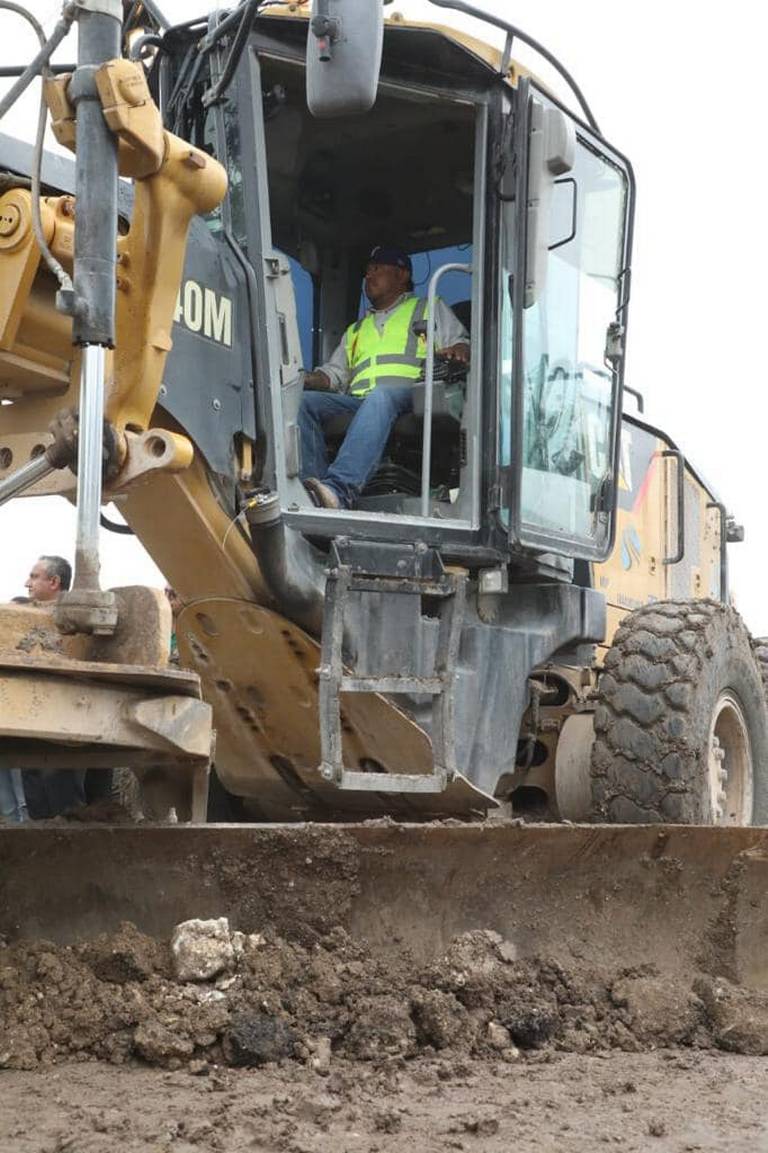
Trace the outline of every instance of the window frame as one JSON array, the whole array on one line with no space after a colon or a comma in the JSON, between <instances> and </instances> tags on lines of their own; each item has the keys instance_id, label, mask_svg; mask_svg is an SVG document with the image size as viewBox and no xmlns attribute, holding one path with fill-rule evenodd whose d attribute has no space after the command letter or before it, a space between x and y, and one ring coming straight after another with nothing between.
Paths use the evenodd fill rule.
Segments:
<instances>
[{"instance_id":1,"label":"window frame","mask_svg":"<svg viewBox=\"0 0 768 1153\"><path fill-rule=\"evenodd\" d=\"M627 158L589 128L556 99L529 78L521 78L514 99L513 153L515 157L512 318L512 358L511 439L509 464L503 467L498 456L502 492L506 498L506 510L509 518L506 530L511 546L518 550L557 554L576 559L604 561L614 549L616 528L616 493L621 429L624 355L611 365L610 492L607 497L608 530L601 541L592 543L582 536L532 526L522 519L522 475L524 452L524 371L525 365L524 332L524 305L527 241L526 218L531 100L534 96L548 105L559 108L575 125L577 141L621 171L626 181L624 221L617 304L615 318L623 325L622 342L626 347L626 323L630 285L630 264L635 196L634 174ZM499 376L498 413L499 429L497 444L501 454L501 412L502 314L508 286L504 281L504 264L499 258L498 297L499 301L498 352ZM503 244L503 228L498 241Z\"/></svg>"}]
</instances>

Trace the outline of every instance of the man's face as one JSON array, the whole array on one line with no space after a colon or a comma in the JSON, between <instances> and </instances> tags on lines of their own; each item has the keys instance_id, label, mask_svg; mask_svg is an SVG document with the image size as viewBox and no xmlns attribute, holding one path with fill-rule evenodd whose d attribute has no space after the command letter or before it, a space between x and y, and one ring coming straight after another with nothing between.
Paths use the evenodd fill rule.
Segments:
<instances>
[{"instance_id":1,"label":"man's face","mask_svg":"<svg viewBox=\"0 0 768 1153\"><path fill-rule=\"evenodd\" d=\"M381 264L374 262L369 262L366 268L364 283L365 294L375 307L381 302L393 301L405 291L410 278L408 271L393 265Z\"/></svg>"},{"instance_id":2,"label":"man's face","mask_svg":"<svg viewBox=\"0 0 768 1153\"><path fill-rule=\"evenodd\" d=\"M49 601L57 599L60 593L60 579L58 575L51 576L44 561L38 560L33 567L25 584L27 590L31 599L37 601Z\"/></svg>"}]
</instances>

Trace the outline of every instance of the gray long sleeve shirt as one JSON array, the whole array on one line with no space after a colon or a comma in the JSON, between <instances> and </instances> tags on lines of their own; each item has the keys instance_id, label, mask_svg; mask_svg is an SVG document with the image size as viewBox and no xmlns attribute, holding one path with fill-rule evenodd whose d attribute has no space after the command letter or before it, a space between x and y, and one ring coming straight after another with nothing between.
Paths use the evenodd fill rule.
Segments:
<instances>
[{"instance_id":1,"label":"gray long sleeve shirt","mask_svg":"<svg viewBox=\"0 0 768 1153\"><path fill-rule=\"evenodd\" d=\"M459 343L469 343L467 332L450 307L438 297L436 301L435 320L435 343L437 351ZM317 370L323 372L329 379L332 391L347 392L353 375L347 356L345 335L327 362L319 366ZM381 333L388 319L397 308L415 294L407 293L402 295L387 309L369 309L368 315L372 316L377 329Z\"/></svg>"}]
</instances>

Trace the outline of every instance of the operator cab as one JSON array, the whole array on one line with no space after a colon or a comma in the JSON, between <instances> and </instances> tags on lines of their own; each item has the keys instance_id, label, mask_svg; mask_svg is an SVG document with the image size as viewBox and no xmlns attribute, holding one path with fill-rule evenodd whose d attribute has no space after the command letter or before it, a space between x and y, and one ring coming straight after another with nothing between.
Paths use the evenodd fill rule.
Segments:
<instances>
[{"instance_id":1,"label":"operator cab","mask_svg":"<svg viewBox=\"0 0 768 1153\"><path fill-rule=\"evenodd\" d=\"M613 532L631 212L631 171L620 155L512 65L502 77L499 57L481 44L456 39L439 29L387 22L376 103L366 114L316 118L306 105L307 22L272 8L257 17L225 98L211 106L200 129L228 170L230 187L217 225L249 265L261 483L277 492L288 523L316 539L344 534L382 540L421 539L456 557L482 549L501 558L511 551L600 559L611 549ZM471 358L465 379L441 379L440 362L414 390L414 411L397 420L380 466L352 510L315 509L302 483L301 446L297 418L303 393L303 372L325 363L366 304L360 290L367 257L377 244L403 247L412 257L416 295L434 293L453 308L469 333ZM343 439L350 419L338 418L324 430L331 458ZM166 88L179 92L180 76L169 74ZM194 123L174 126L194 134ZM199 72L201 91L211 81Z\"/></svg>"}]
</instances>

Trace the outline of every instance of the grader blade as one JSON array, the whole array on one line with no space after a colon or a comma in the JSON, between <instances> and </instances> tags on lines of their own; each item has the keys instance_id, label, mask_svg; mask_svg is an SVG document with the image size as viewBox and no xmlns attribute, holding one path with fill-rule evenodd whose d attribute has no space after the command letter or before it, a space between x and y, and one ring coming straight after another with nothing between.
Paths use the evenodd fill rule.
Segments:
<instances>
[{"instance_id":1,"label":"grader blade","mask_svg":"<svg viewBox=\"0 0 768 1153\"><path fill-rule=\"evenodd\" d=\"M0 931L8 939L43 937L65 943L82 940L130 921L151 935L166 939L178 921L227 916L232 927L251 932L270 928L288 939L313 940L339 925L383 956L405 950L424 962L440 955L457 935L475 929L495 930L515 946L519 957L547 957L564 965L617 969L651 965L666 976L684 978L696 971L724 977L756 989L768 989L768 828L725 828L637 826L398 825L373 822L361 825L101 827L89 826L10 827L0 834Z\"/></svg>"}]
</instances>

